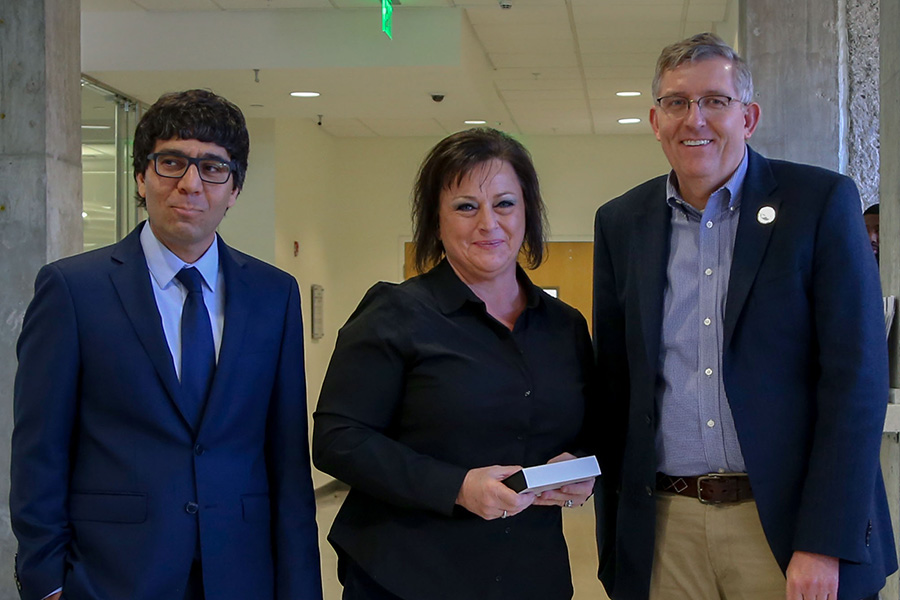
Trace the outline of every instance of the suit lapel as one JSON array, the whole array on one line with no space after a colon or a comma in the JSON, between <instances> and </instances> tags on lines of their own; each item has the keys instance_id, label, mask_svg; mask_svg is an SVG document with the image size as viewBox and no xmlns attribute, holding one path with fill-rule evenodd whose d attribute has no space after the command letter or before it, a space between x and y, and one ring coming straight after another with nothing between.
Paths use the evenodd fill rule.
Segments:
<instances>
[{"instance_id":1,"label":"suit lapel","mask_svg":"<svg viewBox=\"0 0 900 600\"><path fill-rule=\"evenodd\" d=\"M112 255L113 267L110 277L125 311L143 347L169 395L177 407L180 394L180 386L174 366L151 285L149 272L140 242L141 223L136 229L117 244Z\"/></svg>"},{"instance_id":2,"label":"suit lapel","mask_svg":"<svg viewBox=\"0 0 900 600\"><path fill-rule=\"evenodd\" d=\"M243 341L250 310L251 296L245 270L246 260L231 250L218 235L219 259L225 283L225 308L223 335L215 374L201 424L201 428L206 419L206 415L216 410L212 408L228 385L227 379L229 374L239 372Z\"/></svg>"},{"instance_id":3,"label":"suit lapel","mask_svg":"<svg viewBox=\"0 0 900 600\"><path fill-rule=\"evenodd\" d=\"M632 238L637 259L637 271L633 275L638 283L640 314L645 349L646 348L649 367L655 371L658 364L662 322L663 302L666 283L666 271L670 245L671 229L671 210L666 201L665 183L666 177L660 178L661 185L645 199L644 210L636 213L634 218Z\"/></svg>"},{"instance_id":4,"label":"suit lapel","mask_svg":"<svg viewBox=\"0 0 900 600\"><path fill-rule=\"evenodd\" d=\"M729 344L739 317L756 276L773 230L777 222L781 199L773 193L777 185L767 160L748 147L749 161L741 199L740 218L736 234L724 319L724 331L723 348L727 348ZM775 222L764 224L759 221L759 210L765 206L771 207L776 217Z\"/></svg>"}]
</instances>

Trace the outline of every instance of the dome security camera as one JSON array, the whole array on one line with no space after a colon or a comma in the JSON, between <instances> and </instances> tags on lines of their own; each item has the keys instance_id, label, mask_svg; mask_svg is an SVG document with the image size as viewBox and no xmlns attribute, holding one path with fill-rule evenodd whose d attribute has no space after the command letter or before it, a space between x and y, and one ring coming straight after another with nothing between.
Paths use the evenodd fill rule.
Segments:
<instances>
[{"instance_id":1,"label":"dome security camera","mask_svg":"<svg viewBox=\"0 0 900 600\"><path fill-rule=\"evenodd\" d=\"M443 101L445 97L445 95L444 94L434 93L430 94L430 95L432 99L435 103L439 103Z\"/></svg>"}]
</instances>

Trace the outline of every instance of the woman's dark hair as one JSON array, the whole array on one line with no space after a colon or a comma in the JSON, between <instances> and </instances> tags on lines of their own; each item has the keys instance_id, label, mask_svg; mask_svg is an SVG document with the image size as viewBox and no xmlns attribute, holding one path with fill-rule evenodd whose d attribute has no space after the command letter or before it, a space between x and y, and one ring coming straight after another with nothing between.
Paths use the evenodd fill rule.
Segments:
<instances>
[{"instance_id":1,"label":"woman's dark hair","mask_svg":"<svg viewBox=\"0 0 900 600\"><path fill-rule=\"evenodd\" d=\"M153 152L158 141L176 138L186 140L192 139L219 145L227 151L234 166L232 176L233 189L242 188L246 174L249 151L249 136L243 114L236 105L208 90L195 89L186 91L164 94L145 112L137 126L134 137L133 154L134 177L146 172L149 162L148 155ZM137 196L138 206L145 206L145 199Z\"/></svg>"},{"instance_id":2,"label":"woman's dark hair","mask_svg":"<svg viewBox=\"0 0 900 600\"><path fill-rule=\"evenodd\" d=\"M444 248L439 236L440 192L454 184L458 185L467 174L480 164L496 159L509 163L517 175L523 194L525 213L525 232L523 246L528 268L535 268L543 262L547 225L546 210L541 196L538 178L530 154L522 144L503 132L490 128L475 128L453 134L443 139L429 152L419 169L414 188L412 204L413 240L415 251L415 264L418 271L423 272L439 261L444 256Z\"/></svg>"}]
</instances>

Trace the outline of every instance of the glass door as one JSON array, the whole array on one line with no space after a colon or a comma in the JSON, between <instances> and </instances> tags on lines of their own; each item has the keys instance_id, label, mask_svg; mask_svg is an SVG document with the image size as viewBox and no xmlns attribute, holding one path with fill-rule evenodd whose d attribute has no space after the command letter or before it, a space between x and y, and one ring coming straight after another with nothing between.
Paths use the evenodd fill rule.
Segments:
<instances>
[{"instance_id":1,"label":"glass door","mask_svg":"<svg viewBox=\"0 0 900 600\"><path fill-rule=\"evenodd\" d=\"M144 107L138 102L87 77L82 77L82 146L84 251L112 244L124 237L143 217L143 211L134 203L135 183L131 173L131 162L134 130Z\"/></svg>"}]
</instances>

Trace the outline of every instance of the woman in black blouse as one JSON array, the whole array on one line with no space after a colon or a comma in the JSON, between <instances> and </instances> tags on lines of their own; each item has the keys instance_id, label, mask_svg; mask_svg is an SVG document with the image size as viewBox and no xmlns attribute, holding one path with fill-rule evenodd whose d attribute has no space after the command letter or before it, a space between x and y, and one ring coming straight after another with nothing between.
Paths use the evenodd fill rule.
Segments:
<instances>
[{"instance_id":1,"label":"woman in black blouse","mask_svg":"<svg viewBox=\"0 0 900 600\"><path fill-rule=\"evenodd\" d=\"M585 320L576 310L540 291L516 263L521 250L532 268L542 262L544 243L545 211L531 157L521 144L495 129L474 129L449 136L432 149L420 169L414 193L413 211L416 258L420 270L439 262L431 271L400 284L380 283L371 288L339 334L314 418L313 457L317 467L352 486L328 537L337 552L345 600L529 600L571 599L572 585L559 507L580 505L590 496L593 480L536 495L514 493L500 481L522 467L569 459L579 444L591 376L592 350Z\"/></svg>"}]
</instances>

